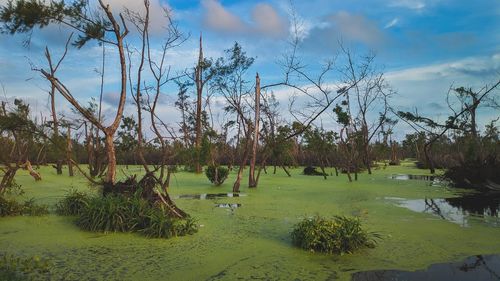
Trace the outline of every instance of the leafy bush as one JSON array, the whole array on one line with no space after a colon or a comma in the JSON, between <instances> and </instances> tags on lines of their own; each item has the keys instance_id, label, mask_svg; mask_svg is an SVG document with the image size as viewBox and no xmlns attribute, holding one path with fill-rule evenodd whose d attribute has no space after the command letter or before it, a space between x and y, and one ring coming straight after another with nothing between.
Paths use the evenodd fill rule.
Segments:
<instances>
[{"instance_id":1,"label":"leafy bush","mask_svg":"<svg viewBox=\"0 0 500 281\"><path fill-rule=\"evenodd\" d=\"M304 175L319 176L324 176L324 173L317 171L317 168L312 166L308 166L304 168L303 173Z\"/></svg>"},{"instance_id":2,"label":"leafy bush","mask_svg":"<svg viewBox=\"0 0 500 281\"><path fill-rule=\"evenodd\" d=\"M21 215L23 210L23 206L13 199L8 199L1 196L0 197L0 217L7 216L12 216Z\"/></svg>"},{"instance_id":3,"label":"leafy bush","mask_svg":"<svg viewBox=\"0 0 500 281\"><path fill-rule=\"evenodd\" d=\"M376 243L375 239L381 237L375 233L370 233L362 229L359 219L355 218L350 218L342 216L335 216L332 221L318 216L311 218L305 219L297 224L291 234L292 239L292 243L296 246L306 250L335 254L352 253L354 250L365 247L374 247Z\"/></svg>"},{"instance_id":4,"label":"leafy bush","mask_svg":"<svg viewBox=\"0 0 500 281\"><path fill-rule=\"evenodd\" d=\"M28 258L20 258L12 255L2 254L0 256L0 280L8 280L12 281L23 280L48 280L49 267L49 263L45 260L43 260L36 256ZM46 276L47 278L42 277Z\"/></svg>"},{"instance_id":5,"label":"leafy bush","mask_svg":"<svg viewBox=\"0 0 500 281\"><path fill-rule=\"evenodd\" d=\"M88 205L91 198L88 194L74 190L70 190L66 196L60 201L56 205L56 213L60 215L69 216L80 215L84 208Z\"/></svg>"},{"instance_id":6,"label":"leafy bush","mask_svg":"<svg viewBox=\"0 0 500 281\"><path fill-rule=\"evenodd\" d=\"M222 184L227 178L229 174L229 169L225 168L226 167L214 166L208 166L206 170L205 169L205 173L207 177L214 185L218 186Z\"/></svg>"},{"instance_id":7,"label":"leafy bush","mask_svg":"<svg viewBox=\"0 0 500 281\"><path fill-rule=\"evenodd\" d=\"M23 209L22 214L25 215L36 216L40 216L45 215L49 213L48 206L46 205L40 205L36 204L33 198L32 199L25 201L23 205Z\"/></svg>"},{"instance_id":8,"label":"leafy bush","mask_svg":"<svg viewBox=\"0 0 500 281\"><path fill-rule=\"evenodd\" d=\"M0 196L0 217L7 216L12 216L25 215L36 216L45 215L49 213L48 206L44 205L37 205L33 199L28 200L21 204L13 199L8 199Z\"/></svg>"},{"instance_id":9,"label":"leafy bush","mask_svg":"<svg viewBox=\"0 0 500 281\"><path fill-rule=\"evenodd\" d=\"M126 232L131 230L134 223L133 219L134 217L133 212L137 209L132 207L133 203L124 196L120 195L108 195L110 196L97 197L90 200L85 208L81 210L80 215L77 221L77 225L84 230L100 232L115 232L117 231Z\"/></svg>"},{"instance_id":10,"label":"leafy bush","mask_svg":"<svg viewBox=\"0 0 500 281\"><path fill-rule=\"evenodd\" d=\"M140 232L149 237L166 238L174 236L181 236L194 233L198 230L191 218L183 219L172 218L165 210L155 205L150 204L147 200L143 199L138 196L128 197L121 195L109 195L107 196L91 198L80 214L77 220L77 225L84 230L100 232Z\"/></svg>"},{"instance_id":11,"label":"leafy bush","mask_svg":"<svg viewBox=\"0 0 500 281\"><path fill-rule=\"evenodd\" d=\"M161 209L156 208L154 209L150 209L150 212L144 218L142 227L144 227L139 231L148 237L157 238L168 238L178 236L182 236L190 234L193 234L197 232L197 227L193 219L189 217L186 219L182 219L172 218L165 215L165 211Z\"/></svg>"}]
</instances>

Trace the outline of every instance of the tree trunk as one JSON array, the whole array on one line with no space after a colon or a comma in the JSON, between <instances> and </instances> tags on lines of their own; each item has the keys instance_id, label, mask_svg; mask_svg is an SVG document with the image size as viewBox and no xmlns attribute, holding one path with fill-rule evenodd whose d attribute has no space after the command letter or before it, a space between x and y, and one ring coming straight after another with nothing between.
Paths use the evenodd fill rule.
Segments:
<instances>
[{"instance_id":1,"label":"tree trunk","mask_svg":"<svg viewBox=\"0 0 500 281\"><path fill-rule=\"evenodd\" d=\"M364 151L365 157L365 165L367 169L368 174L372 174L371 168L371 164L369 148L369 143L367 142L364 144L365 148L364 146L365 153Z\"/></svg>"},{"instance_id":2,"label":"tree trunk","mask_svg":"<svg viewBox=\"0 0 500 281\"><path fill-rule=\"evenodd\" d=\"M424 146L424 153L427 164L429 166L430 172L431 174L435 174L435 172L434 163L432 158L430 155L431 144L430 143L426 143Z\"/></svg>"},{"instance_id":3,"label":"tree trunk","mask_svg":"<svg viewBox=\"0 0 500 281\"><path fill-rule=\"evenodd\" d=\"M286 169L285 165L282 165L282 169L284 170L288 177L291 177L291 175L287 169Z\"/></svg>"},{"instance_id":4,"label":"tree trunk","mask_svg":"<svg viewBox=\"0 0 500 281\"><path fill-rule=\"evenodd\" d=\"M247 139L245 144L245 148L243 157L241 161L236 180L233 185L233 192L238 193L240 192L240 186L244 168L247 162L249 155L249 143L250 141L249 136L248 134Z\"/></svg>"},{"instance_id":5,"label":"tree trunk","mask_svg":"<svg viewBox=\"0 0 500 281\"><path fill-rule=\"evenodd\" d=\"M71 132L71 130L70 125L69 127L68 125L67 131L66 142L67 140L66 147L66 157L68 168L69 175L70 177L74 176L73 166L71 154L72 154Z\"/></svg>"},{"instance_id":6,"label":"tree trunk","mask_svg":"<svg viewBox=\"0 0 500 281\"><path fill-rule=\"evenodd\" d=\"M61 175L62 173L63 161L61 160L57 160L56 163L56 165L52 165L56 170L57 175Z\"/></svg>"},{"instance_id":7,"label":"tree trunk","mask_svg":"<svg viewBox=\"0 0 500 281\"><path fill-rule=\"evenodd\" d=\"M260 80L258 72L256 76L255 97L255 109L254 132L254 136L252 148L252 157L250 162L249 179L249 187L257 187L257 182L255 178L255 166L256 162L258 145L259 137L259 130L260 108Z\"/></svg>"},{"instance_id":8,"label":"tree trunk","mask_svg":"<svg viewBox=\"0 0 500 281\"><path fill-rule=\"evenodd\" d=\"M0 183L0 194L2 194L5 190L8 187L12 186L12 183L18 168L17 166L11 167L13 166L7 166L7 170L3 172L5 173L4 174Z\"/></svg>"},{"instance_id":9,"label":"tree trunk","mask_svg":"<svg viewBox=\"0 0 500 281\"><path fill-rule=\"evenodd\" d=\"M58 123L56 111L55 106L55 92L56 88L54 84L52 82L51 85L50 95L51 107L51 111L53 124L54 136L54 140L56 140L59 135L58 127Z\"/></svg>"},{"instance_id":10,"label":"tree trunk","mask_svg":"<svg viewBox=\"0 0 500 281\"><path fill-rule=\"evenodd\" d=\"M116 179L116 155L114 142L114 138L112 134L106 134L105 137L105 144L107 155L108 164L107 167L107 171L105 179L106 184L107 183L114 184Z\"/></svg>"},{"instance_id":11,"label":"tree trunk","mask_svg":"<svg viewBox=\"0 0 500 281\"><path fill-rule=\"evenodd\" d=\"M196 120L195 126L196 132L195 143L196 155L195 172L200 173L202 172L200 160L202 131L201 128L202 124L201 123L202 99L203 85L203 59L202 38L200 34L199 45L199 58L195 73L195 81L197 94L196 115Z\"/></svg>"},{"instance_id":12,"label":"tree trunk","mask_svg":"<svg viewBox=\"0 0 500 281\"><path fill-rule=\"evenodd\" d=\"M325 171L325 168L322 160L320 163L320 168L323 174L323 176L325 180L327 179L327 175Z\"/></svg>"}]
</instances>

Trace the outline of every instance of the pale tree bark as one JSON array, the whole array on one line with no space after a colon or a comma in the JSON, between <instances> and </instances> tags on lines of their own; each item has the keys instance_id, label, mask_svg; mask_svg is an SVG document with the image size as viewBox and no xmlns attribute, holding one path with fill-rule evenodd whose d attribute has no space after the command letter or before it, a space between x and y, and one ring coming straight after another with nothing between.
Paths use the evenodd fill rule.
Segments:
<instances>
[{"instance_id":1,"label":"pale tree bark","mask_svg":"<svg viewBox=\"0 0 500 281\"><path fill-rule=\"evenodd\" d=\"M111 29L117 41L113 43L117 48L119 56L121 77L120 96L115 117L112 123L106 127L87 109L81 106L79 102L74 98L66 86L62 83L52 74L42 69L40 71L72 106L90 122L104 133L105 137L105 146L108 164L107 167L107 172L104 181L106 183L114 185L116 178L116 158L115 145L113 140L122 118L126 100L127 84L127 67L123 40L128 33L129 32L125 23L124 17L120 14L120 19L125 30L122 32L120 26L111 11L110 7L101 0L99 0L100 7L102 8L111 24Z\"/></svg>"},{"instance_id":2,"label":"pale tree bark","mask_svg":"<svg viewBox=\"0 0 500 281\"><path fill-rule=\"evenodd\" d=\"M260 78L257 72L256 78L255 93L255 110L254 129L254 133L252 149L252 155L250 163L249 178L249 187L257 187L257 182L255 176L255 167L257 155L258 146L259 138L259 131L260 109Z\"/></svg>"},{"instance_id":3,"label":"pale tree bark","mask_svg":"<svg viewBox=\"0 0 500 281\"><path fill-rule=\"evenodd\" d=\"M202 41L202 37L200 34L199 45L199 54L198 63L195 70L195 80L197 96L196 107L196 114L195 127L196 131L195 142L196 155L195 164L195 173L201 173L202 171L200 160L202 132L201 116L202 108L202 95L204 83L203 80L203 56Z\"/></svg>"}]
</instances>

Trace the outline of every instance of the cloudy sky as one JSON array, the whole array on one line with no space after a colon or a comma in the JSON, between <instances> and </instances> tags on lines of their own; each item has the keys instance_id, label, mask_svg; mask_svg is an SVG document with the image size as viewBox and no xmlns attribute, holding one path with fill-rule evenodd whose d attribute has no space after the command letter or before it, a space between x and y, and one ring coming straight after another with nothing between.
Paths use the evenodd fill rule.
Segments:
<instances>
[{"instance_id":1,"label":"cloudy sky","mask_svg":"<svg viewBox=\"0 0 500 281\"><path fill-rule=\"evenodd\" d=\"M279 68L276 63L288 47L291 27L290 12L295 10L300 22L300 56L313 73L323 61L334 57L338 53L340 40L359 55L371 51L376 54L376 64L384 71L388 81L397 94L392 101L393 106L402 110L418 110L434 116L446 117L445 95L451 85L479 88L500 78L500 5L498 0L464 1L460 0L358 0L348 1L326 0L291 1L287 0L254 1L188 0L152 0L154 42L160 44L164 22L161 12L163 7L170 8L179 27L189 38L183 45L170 51L167 59L175 72L194 66L197 55L197 40L200 33L204 36L205 57L218 57L237 40L248 54L257 58L250 72L250 78L258 71L264 84L279 81L281 77ZM47 111L47 82L30 69L33 65L39 67L45 66L43 51L46 45L58 56L69 32L61 27L52 26L34 33L29 47L23 47L24 35L0 35L0 82L4 85L7 98L20 97L29 100L35 111ZM79 50L72 48L60 71L60 77L80 100L84 102L99 94L99 76L96 71L101 64L101 48L94 43ZM105 95L106 111L110 116L116 103L118 78L115 52L110 49L107 54ZM180 115L171 107L176 95L174 88L165 87L161 115L169 124L176 124ZM137 10L141 9L141 0L107 0L116 13L124 6ZM282 89L275 92L285 109L291 92ZM485 109L481 116L483 121L498 116L498 112ZM58 106L63 114L68 107L59 96ZM334 74L328 79L333 85L337 82L338 77ZM137 43L132 33L129 39L131 44ZM322 122L331 123L328 116L324 116ZM0 6L7 1L0 0Z\"/></svg>"}]
</instances>

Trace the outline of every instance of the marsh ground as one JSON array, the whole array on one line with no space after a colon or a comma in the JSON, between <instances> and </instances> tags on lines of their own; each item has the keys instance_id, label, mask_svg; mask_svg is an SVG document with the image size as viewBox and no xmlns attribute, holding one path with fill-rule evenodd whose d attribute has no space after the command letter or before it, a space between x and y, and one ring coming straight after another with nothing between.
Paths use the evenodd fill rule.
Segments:
<instances>
[{"instance_id":1,"label":"marsh ground","mask_svg":"<svg viewBox=\"0 0 500 281\"><path fill-rule=\"evenodd\" d=\"M325 181L322 177L301 175L302 169L293 169L291 178L281 171L276 174L263 174L258 189L241 188L244 196L208 199L177 198L176 203L194 217L200 226L199 232L195 235L170 239L149 239L137 234L113 233L109 234L82 232L73 223L74 218L51 215L39 217L9 217L0 219L0 252L22 256L38 256L51 260L53 280L314 280L349 280L353 272L378 269L418 270L435 263L457 261L471 255L500 253L500 227L489 224L479 217L469 217L465 227L430 214L411 211L395 204L393 198L415 199L455 197L457 192L442 186L431 186L428 181L390 179L392 174L410 174L425 175L427 171L416 169L411 163L400 166L375 169L373 175L361 174L358 182L348 183L345 175L331 176ZM340 215L359 216L367 230L379 232L383 237L376 248L362 250L351 255L335 256L307 252L291 246L290 235L293 225L303 218L316 214L327 216ZM71 188L92 192L83 177L56 176L53 168L41 167L43 181L35 182L24 172L19 173L17 181L25 190L24 198L34 197L37 202L53 205ZM173 178L170 192L173 197L190 194L231 193L233 173L222 186L213 187L204 176L179 171ZM220 208L215 205L228 203L242 204L239 208ZM126 173L140 173L140 167L131 167Z\"/></svg>"}]
</instances>

